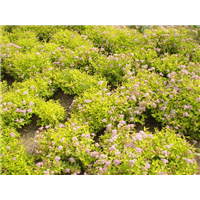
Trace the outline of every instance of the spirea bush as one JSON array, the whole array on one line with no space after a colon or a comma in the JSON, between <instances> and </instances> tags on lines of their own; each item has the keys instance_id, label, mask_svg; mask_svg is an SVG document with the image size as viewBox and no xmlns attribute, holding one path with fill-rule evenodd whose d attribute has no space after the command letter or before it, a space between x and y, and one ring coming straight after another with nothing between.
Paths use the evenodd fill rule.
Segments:
<instances>
[{"instance_id":1,"label":"spirea bush","mask_svg":"<svg viewBox=\"0 0 200 200\"><path fill-rule=\"evenodd\" d=\"M169 80L166 86L166 92L168 95L163 98L163 103L160 103L160 109L153 111L153 115L157 120L161 120L172 128L181 132L187 135L190 135L198 140L200 137L199 127L200 119L200 86L199 88L200 82L200 68L199 64L195 65L191 64L188 66L180 66L180 70L178 73L174 72L168 74Z\"/></svg>"},{"instance_id":2,"label":"spirea bush","mask_svg":"<svg viewBox=\"0 0 200 200\"><path fill-rule=\"evenodd\" d=\"M42 126L47 125L51 125L53 126L61 121L65 120L66 116L66 111L59 103L52 100L46 101L41 97L48 98L54 94L54 90L51 85L52 81L41 78L43 77L38 77L35 79L30 79L24 82L20 83L15 83L10 90L2 94L1 105L1 118L3 126L8 126L16 128L20 128L27 124L31 122L32 115L35 114L39 117L37 124ZM42 92L45 90L45 93Z\"/></svg>"},{"instance_id":3,"label":"spirea bush","mask_svg":"<svg viewBox=\"0 0 200 200\"><path fill-rule=\"evenodd\" d=\"M68 68L66 69L54 74L54 81L57 88L61 88L64 92L64 93L72 95L80 95L86 91L89 90L97 91L107 86L107 83L105 79L101 77L97 76L91 76L84 72L82 72L76 69L70 69Z\"/></svg>"},{"instance_id":4,"label":"spirea bush","mask_svg":"<svg viewBox=\"0 0 200 200\"><path fill-rule=\"evenodd\" d=\"M31 50L36 46L39 46L40 44L41 43L37 40L36 35L34 32L27 31L25 32L21 32L21 33L17 31L16 30L16 34L12 33L13 36L14 38L17 33L17 40L15 41L13 37L13 40L11 39L10 38L11 42L12 42L17 45L23 48L19 49L23 52L27 52Z\"/></svg>"},{"instance_id":5,"label":"spirea bush","mask_svg":"<svg viewBox=\"0 0 200 200\"><path fill-rule=\"evenodd\" d=\"M194 171L197 171L197 165L194 159L193 153L194 149L183 139L177 136L174 132L169 129L164 129L160 132L158 131L153 135L149 132L145 130L144 131L136 132L133 124L118 124L118 127L108 126L106 131L105 131L104 135L100 136L99 151L96 152L96 161L90 166L88 166L87 173L90 174L99 174L116 175L120 174L135 175L139 175L143 174L147 175L155 175L159 174L164 175L176 175L193 174Z\"/></svg>"},{"instance_id":6,"label":"spirea bush","mask_svg":"<svg viewBox=\"0 0 200 200\"><path fill-rule=\"evenodd\" d=\"M83 36L85 35L79 35L78 33L67 30L61 30L53 35L51 41L52 43L59 44L61 46L65 46L63 47L69 48L73 50L75 50L76 47L82 46L93 47L92 42L90 42L86 39L88 38Z\"/></svg>"},{"instance_id":7,"label":"spirea bush","mask_svg":"<svg viewBox=\"0 0 200 200\"><path fill-rule=\"evenodd\" d=\"M0 81L0 98L2 98L2 94L8 91L8 86L6 81L2 81L1 83Z\"/></svg>"},{"instance_id":8,"label":"spirea bush","mask_svg":"<svg viewBox=\"0 0 200 200\"><path fill-rule=\"evenodd\" d=\"M87 125L81 126L77 126L78 123L74 121L73 123L69 123L61 124L53 129L42 130L38 131L34 139L36 146L35 150L36 162L35 167L36 169L34 173L37 174L47 174L51 175L56 174L81 174L88 166L88 165L95 159L91 157L89 152L93 150L94 146L92 143L93 142L92 138L93 136L89 133Z\"/></svg>"},{"instance_id":9,"label":"spirea bush","mask_svg":"<svg viewBox=\"0 0 200 200\"><path fill-rule=\"evenodd\" d=\"M26 153L21 140L19 140L20 134L15 129L8 127L4 126L1 130L1 174L4 175L29 175L33 174L34 161L33 157L32 157Z\"/></svg>"},{"instance_id":10,"label":"spirea bush","mask_svg":"<svg viewBox=\"0 0 200 200\"><path fill-rule=\"evenodd\" d=\"M4 60L4 64L3 65L6 69L7 72L17 80L21 80L32 77L33 76L36 74L42 73L44 69L48 69L51 68L51 62L48 56L44 54L42 54L38 52L32 52L24 54L25 53L16 52L18 53L14 53L9 59Z\"/></svg>"}]
</instances>

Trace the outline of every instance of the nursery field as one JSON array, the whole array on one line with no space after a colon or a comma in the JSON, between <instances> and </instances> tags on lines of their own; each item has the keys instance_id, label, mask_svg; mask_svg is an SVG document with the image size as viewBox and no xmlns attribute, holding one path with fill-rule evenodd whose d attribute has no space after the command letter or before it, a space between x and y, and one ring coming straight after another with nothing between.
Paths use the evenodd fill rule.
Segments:
<instances>
[{"instance_id":1,"label":"nursery field","mask_svg":"<svg viewBox=\"0 0 200 200\"><path fill-rule=\"evenodd\" d=\"M8 175L195 175L200 174L200 28L192 26L186 27L181 26L169 27L152 26L151 28L144 26L137 27L132 26L10 26L1 26L1 144L1 175Z\"/></svg>"}]
</instances>

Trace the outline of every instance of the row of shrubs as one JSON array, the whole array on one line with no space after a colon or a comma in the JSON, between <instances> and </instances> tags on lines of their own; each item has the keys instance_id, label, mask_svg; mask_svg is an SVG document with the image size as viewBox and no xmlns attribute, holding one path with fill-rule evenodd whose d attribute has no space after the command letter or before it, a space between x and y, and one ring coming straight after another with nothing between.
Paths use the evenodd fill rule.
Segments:
<instances>
[{"instance_id":1,"label":"row of shrubs","mask_svg":"<svg viewBox=\"0 0 200 200\"><path fill-rule=\"evenodd\" d=\"M197 173L197 165L194 159L194 149L185 140L183 134L188 135L194 139L199 139L200 86L199 44L196 39L196 35L185 29L175 30L176 29L166 30L159 29L153 30L145 30L144 35L136 30L120 29L110 26L53 26L49 27L31 26L17 26L12 27L4 26L2 30L2 53L1 57L2 71L14 77L16 81L9 89L5 81L1 83L2 97L1 101L2 153L2 174L9 174L193 174ZM36 132L35 140L35 154L31 156L25 153L22 142L18 140L20 135L16 130L30 123L33 113L39 117L37 124L42 127ZM50 99L60 87L65 94L76 95L71 107L71 117L66 123L66 110L57 102ZM148 116L153 116L157 121L162 123L163 129L153 135L147 130L136 132L134 128L136 122L143 123ZM119 87L112 92L109 84ZM101 137L97 134L102 131Z\"/></svg>"}]
</instances>

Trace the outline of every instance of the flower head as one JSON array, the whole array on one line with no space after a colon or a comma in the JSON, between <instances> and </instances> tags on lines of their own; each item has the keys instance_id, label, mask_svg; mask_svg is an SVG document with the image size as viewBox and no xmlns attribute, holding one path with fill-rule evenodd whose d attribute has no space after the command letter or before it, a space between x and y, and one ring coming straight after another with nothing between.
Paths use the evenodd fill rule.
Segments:
<instances>
[{"instance_id":1,"label":"flower head","mask_svg":"<svg viewBox=\"0 0 200 200\"><path fill-rule=\"evenodd\" d=\"M58 148L58 150L62 150L63 148L61 144Z\"/></svg>"},{"instance_id":2,"label":"flower head","mask_svg":"<svg viewBox=\"0 0 200 200\"><path fill-rule=\"evenodd\" d=\"M28 110L27 108L27 112L31 113L32 111L33 110L29 108Z\"/></svg>"},{"instance_id":3,"label":"flower head","mask_svg":"<svg viewBox=\"0 0 200 200\"><path fill-rule=\"evenodd\" d=\"M13 137L15 136L15 133L10 133L10 136Z\"/></svg>"},{"instance_id":4,"label":"flower head","mask_svg":"<svg viewBox=\"0 0 200 200\"><path fill-rule=\"evenodd\" d=\"M68 170L67 168L65 172L68 173L70 171L69 167Z\"/></svg>"},{"instance_id":5,"label":"flower head","mask_svg":"<svg viewBox=\"0 0 200 200\"><path fill-rule=\"evenodd\" d=\"M166 159L161 159L161 160L164 164L168 163L168 160Z\"/></svg>"},{"instance_id":6,"label":"flower head","mask_svg":"<svg viewBox=\"0 0 200 200\"><path fill-rule=\"evenodd\" d=\"M55 160L57 163L60 159L60 157L58 156L57 157L56 155Z\"/></svg>"}]
</instances>

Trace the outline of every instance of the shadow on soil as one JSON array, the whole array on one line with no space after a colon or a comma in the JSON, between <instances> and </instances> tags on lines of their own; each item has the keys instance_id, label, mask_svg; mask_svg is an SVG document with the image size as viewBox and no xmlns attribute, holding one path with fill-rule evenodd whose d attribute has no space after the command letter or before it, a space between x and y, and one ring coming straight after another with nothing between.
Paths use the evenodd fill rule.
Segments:
<instances>
[{"instance_id":1,"label":"shadow on soil","mask_svg":"<svg viewBox=\"0 0 200 200\"><path fill-rule=\"evenodd\" d=\"M151 115L148 119L145 119L145 124L143 125L139 123L135 123L136 127L135 125L135 130L138 132L142 130L143 132L144 128L145 127L149 129L147 130L153 133L155 133L155 128L157 128L160 132L162 128L162 124L161 122L157 122Z\"/></svg>"},{"instance_id":2,"label":"shadow on soil","mask_svg":"<svg viewBox=\"0 0 200 200\"><path fill-rule=\"evenodd\" d=\"M11 76L9 74L3 73L2 74L3 78L0 80L2 81L6 80L9 87L10 86L14 83L12 82L15 82L15 79Z\"/></svg>"},{"instance_id":3,"label":"shadow on soil","mask_svg":"<svg viewBox=\"0 0 200 200\"><path fill-rule=\"evenodd\" d=\"M97 143L101 142L100 141L100 136L104 134L104 132L106 129L107 128L102 128L102 129L96 132L96 136L94 137L94 141Z\"/></svg>"}]
</instances>

